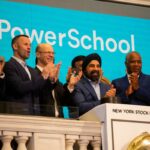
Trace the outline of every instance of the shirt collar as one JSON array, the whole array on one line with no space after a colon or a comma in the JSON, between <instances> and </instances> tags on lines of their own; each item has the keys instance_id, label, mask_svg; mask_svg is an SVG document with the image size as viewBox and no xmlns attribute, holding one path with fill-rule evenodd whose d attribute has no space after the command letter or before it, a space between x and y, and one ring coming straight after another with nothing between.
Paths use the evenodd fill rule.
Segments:
<instances>
[{"instance_id":1,"label":"shirt collar","mask_svg":"<svg viewBox=\"0 0 150 150\"><path fill-rule=\"evenodd\" d=\"M14 56L11 57L13 58L20 64L24 67L26 64L26 62Z\"/></svg>"},{"instance_id":2,"label":"shirt collar","mask_svg":"<svg viewBox=\"0 0 150 150\"><path fill-rule=\"evenodd\" d=\"M130 84L132 82L129 80L130 74L127 73L127 77ZM139 77L141 75L138 75L138 79Z\"/></svg>"},{"instance_id":3,"label":"shirt collar","mask_svg":"<svg viewBox=\"0 0 150 150\"><path fill-rule=\"evenodd\" d=\"M37 65L36 66L42 73L43 69L41 66Z\"/></svg>"},{"instance_id":4,"label":"shirt collar","mask_svg":"<svg viewBox=\"0 0 150 150\"><path fill-rule=\"evenodd\" d=\"M94 85L100 84L100 79L98 82L94 82L88 78L86 77L89 82Z\"/></svg>"}]
</instances>

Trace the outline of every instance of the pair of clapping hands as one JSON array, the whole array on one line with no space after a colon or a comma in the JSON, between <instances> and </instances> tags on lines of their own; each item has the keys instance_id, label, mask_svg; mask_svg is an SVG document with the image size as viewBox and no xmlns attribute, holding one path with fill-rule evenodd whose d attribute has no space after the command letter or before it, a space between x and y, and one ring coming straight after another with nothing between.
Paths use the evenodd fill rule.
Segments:
<instances>
[{"instance_id":1,"label":"pair of clapping hands","mask_svg":"<svg viewBox=\"0 0 150 150\"><path fill-rule=\"evenodd\" d=\"M59 74L61 63L61 62L57 64L52 63L54 62L50 62L43 68L42 75L44 79L48 79L52 82L54 83L58 80Z\"/></svg>"},{"instance_id":2,"label":"pair of clapping hands","mask_svg":"<svg viewBox=\"0 0 150 150\"><path fill-rule=\"evenodd\" d=\"M127 96L131 94L135 91L138 90L139 86L139 75L136 73L135 72L131 73L128 77L128 79L130 84L127 89L126 92L126 94Z\"/></svg>"}]
</instances>

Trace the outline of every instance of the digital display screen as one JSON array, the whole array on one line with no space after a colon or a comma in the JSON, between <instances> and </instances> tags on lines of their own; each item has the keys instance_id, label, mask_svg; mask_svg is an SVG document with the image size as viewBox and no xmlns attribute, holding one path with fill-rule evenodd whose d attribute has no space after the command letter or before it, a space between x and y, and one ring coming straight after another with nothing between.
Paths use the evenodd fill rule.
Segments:
<instances>
[{"instance_id":1,"label":"digital display screen","mask_svg":"<svg viewBox=\"0 0 150 150\"><path fill-rule=\"evenodd\" d=\"M31 52L30 57L27 61L29 66L35 67L35 49L38 43L47 43L52 44L55 52L55 64L62 62L59 78L61 82L65 83L68 69L71 65L71 61L75 56L80 55L87 55L91 53L97 53L101 56L102 60L102 68L105 76L110 80L123 76L126 72L124 63L126 54L132 51L136 51L140 53L142 57L143 67L142 69L145 74L150 74L149 48L150 48L150 19L129 17L98 13L94 12L87 12L83 11L60 8L56 8L47 6L6 1L1 1L0 4L0 55L5 57L6 60L9 60L13 53L11 46L11 41L14 36L20 34L25 34L29 36L31 40L32 44Z\"/></svg>"}]
</instances>

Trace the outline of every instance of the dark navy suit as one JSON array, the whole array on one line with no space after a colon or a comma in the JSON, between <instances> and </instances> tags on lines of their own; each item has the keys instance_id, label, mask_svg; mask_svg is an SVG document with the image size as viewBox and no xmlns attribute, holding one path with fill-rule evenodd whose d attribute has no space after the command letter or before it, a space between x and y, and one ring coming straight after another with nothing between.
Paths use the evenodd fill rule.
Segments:
<instances>
[{"instance_id":1,"label":"dark navy suit","mask_svg":"<svg viewBox=\"0 0 150 150\"><path fill-rule=\"evenodd\" d=\"M77 106L79 107L79 114L81 115L85 113L96 106L100 104L101 104L101 103L96 94L94 89L90 83L90 82L87 78L83 77L77 84L73 92L72 93L72 97L73 101L76 105ZM109 89L110 89L109 85L103 84L105 83L100 83L100 88L101 98L104 97L104 96Z\"/></svg>"},{"instance_id":2,"label":"dark navy suit","mask_svg":"<svg viewBox=\"0 0 150 150\"><path fill-rule=\"evenodd\" d=\"M0 100L3 100L5 95L5 78L1 79L3 78L0 78Z\"/></svg>"},{"instance_id":3,"label":"dark navy suit","mask_svg":"<svg viewBox=\"0 0 150 150\"><path fill-rule=\"evenodd\" d=\"M128 80L127 75L123 77L113 80L112 83L116 89L116 95L121 98L122 102L123 103L128 104L143 105L150 106L150 75L146 75L142 73L141 73L139 77L139 84L140 88L136 91L127 97L125 93L125 92L129 85L129 81Z\"/></svg>"},{"instance_id":4,"label":"dark navy suit","mask_svg":"<svg viewBox=\"0 0 150 150\"><path fill-rule=\"evenodd\" d=\"M31 75L31 80L30 80L28 75L24 68L13 58L11 58L5 65L4 70L6 77L6 101L16 103L16 105L11 106L13 107L11 111L15 113L15 111L18 112L17 107L21 111L29 113L32 112L32 108L37 104L38 106L39 102L39 92L45 84L46 82L43 77L38 74L37 73L35 70L30 67L28 67L29 71ZM34 109L36 109L35 107Z\"/></svg>"}]
</instances>

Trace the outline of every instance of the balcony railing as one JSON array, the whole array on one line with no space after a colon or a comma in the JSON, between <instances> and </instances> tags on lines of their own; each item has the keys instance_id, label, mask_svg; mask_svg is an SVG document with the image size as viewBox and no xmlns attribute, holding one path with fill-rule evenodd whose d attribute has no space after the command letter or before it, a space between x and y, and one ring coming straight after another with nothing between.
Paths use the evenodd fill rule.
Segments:
<instances>
[{"instance_id":1,"label":"balcony railing","mask_svg":"<svg viewBox=\"0 0 150 150\"><path fill-rule=\"evenodd\" d=\"M66 119L50 117L31 116L21 115L17 115L1 114L0 117L0 135L1 143L0 150L71 150L76 149L85 150L89 149L86 147L90 144L93 150L100 150L101 144L101 136L100 130L101 126L99 122L82 121L73 119Z\"/></svg>"}]
</instances>

